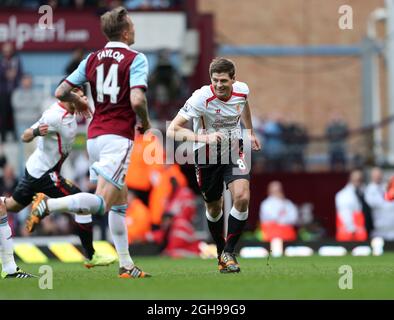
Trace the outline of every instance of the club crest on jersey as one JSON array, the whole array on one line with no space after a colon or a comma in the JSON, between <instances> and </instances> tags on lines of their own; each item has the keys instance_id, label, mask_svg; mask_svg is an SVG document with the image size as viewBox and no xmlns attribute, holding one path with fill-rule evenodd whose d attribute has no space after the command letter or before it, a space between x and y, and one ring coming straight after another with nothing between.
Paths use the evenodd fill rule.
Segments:
<instances>
[{"instance_id":1,"label":"club crest on jersey","mask_svg":"<svg viewBox=\"0 0 394 320\"><path fill-rule=\"evenodd\" d=\"M184 111L187 112L190 110L190 106L187 104L185 104L183 108Z\"/></svg>"}]
</instances>

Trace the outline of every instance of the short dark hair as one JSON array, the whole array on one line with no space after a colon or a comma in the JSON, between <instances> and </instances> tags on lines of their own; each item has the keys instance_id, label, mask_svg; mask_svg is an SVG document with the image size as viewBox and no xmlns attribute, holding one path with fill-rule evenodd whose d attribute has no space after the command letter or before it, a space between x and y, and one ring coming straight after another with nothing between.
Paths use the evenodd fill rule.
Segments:
<instances>
[{"instance_id":1,"label":"short dark hair","mask_svg":"<svg viewBox=\"0 0 394 320\"><path fill-rule=\"evenodd\" d=\"M114 41L119 40L122 31L128 26L128 22L127 18L128 14L127 10L123 7L118 7L114 9L105 13L101 17L101 27L102 31L105 35L110 41Z\"/></svg>"},{"instance_id":2,"label":"short dark hair","mask_svg":"<svg viewBox=\"0 0 394 320\"><path fill-rule=\"evenodd\" d=\"M229 59L223 58L224 57L220 57L213 59L209 67L209 73L211 78L213 73L226 73L231 77L229 78L234 78L235 72L235 66L233 62Z\"/></svg>"}]
</instances>

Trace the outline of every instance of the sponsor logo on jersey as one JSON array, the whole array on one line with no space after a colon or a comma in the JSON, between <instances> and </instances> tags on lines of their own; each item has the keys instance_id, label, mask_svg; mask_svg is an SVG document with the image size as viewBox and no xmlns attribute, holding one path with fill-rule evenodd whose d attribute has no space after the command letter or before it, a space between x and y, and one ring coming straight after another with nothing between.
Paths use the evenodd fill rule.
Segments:
<instances>
[{"instance_id":1,"label":"sponsor logo on jersey","mask_svg":"<svg viewBox=\"0 0 394 320\"><path fill-rule=\"evenodd\" d=\"M58 177L56 173L55 172L51 172L49 175L52 181L56 184L58 181Z\"/></svg>"}]
</instances>

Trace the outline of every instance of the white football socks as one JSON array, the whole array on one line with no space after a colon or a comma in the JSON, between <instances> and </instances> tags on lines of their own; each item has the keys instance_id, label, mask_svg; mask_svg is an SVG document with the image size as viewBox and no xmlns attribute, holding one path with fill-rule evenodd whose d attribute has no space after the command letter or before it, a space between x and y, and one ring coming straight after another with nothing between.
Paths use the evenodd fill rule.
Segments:
<instances>
[{"instance_id":1,"label":"white football socks","mask_svg":"<svg viewBox=\"0 0 394 320\"><path fill-rule=\"evenodd\" d=\"M1 251L2 271L3 271L9 274L15 273L17 269L17 266L14 259L12 232L10 227L8 221L7 215L0 217L0 241Z\"/></svg>"},{"instance_id":2,"label":"white football socks","mask_svg":"<svg viewBox=\"0 0 394 320\"><path fill-rule=\"evenodd\" d=\"M117 206L112 206L109 214L108 219L109 227L111 234L116 250L118 254L120 267L124 267L128 269L132 268L134 264L129 252L128 236L125 216L127 205L119 205Z\"/></svg>"},{"instance_id":3,"label":"white football socks","mask_svg":"<svg viewBox=\"0 0 394 320\"><path fill-rule=\"evenodd\" d=\"M243 221L247 220L248 218L248 210L244 211L246 212L241 212L239 211L233 206L230 211L230 215L231 215L238 220Z\"/></svg>"},{"instance_id":4,"label":"white football socks","mask_svg":"<svg viewBox=\"0 0 394 320\"><path fill-rule=\"evenodd\" d=\"M221 218L223 215L223 211L221 211L219 215L215 217L211 216L207 210L206 209L206 214L207 220L209 220L211 222L218 222Z\"/></svg>"},{"instance_id":5,"label":"white football socks","mask_svg":"<svg viewBox=\"0 0 394 320\"><path fill-rule=\"evenodd\" d=\"M100 196L88 193L78 193L76 194L55 199L48 199L47 202L48 208L51 213L72 212L82 214L97 214L101 215L104 214L105 208L105 204L103 198Z\"/></svg>"}]
</instances>

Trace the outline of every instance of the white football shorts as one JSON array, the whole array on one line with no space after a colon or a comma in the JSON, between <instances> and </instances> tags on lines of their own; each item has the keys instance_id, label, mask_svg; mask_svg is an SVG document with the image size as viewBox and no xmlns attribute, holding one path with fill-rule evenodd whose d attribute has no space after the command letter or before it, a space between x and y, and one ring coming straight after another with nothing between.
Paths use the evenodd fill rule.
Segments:
<instances>
[{"instance_id":1,"label":"white football shorts","mask_svg":"<svg viewBox=\"0 0 394 320\"><path fill-rule=\"evenodd\" d=\"M111 183L119 189L123 188L125 177L128 167L131 153L133 145L133 141L124 137L117 135L110 134L106 135L103 135L87 140L87 149L89 157L90 171L90 180L95 183L97 183L98 176L102 176L107 181Z\"/></svg>"}]
</instances>

